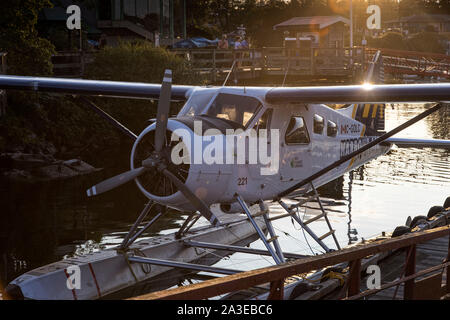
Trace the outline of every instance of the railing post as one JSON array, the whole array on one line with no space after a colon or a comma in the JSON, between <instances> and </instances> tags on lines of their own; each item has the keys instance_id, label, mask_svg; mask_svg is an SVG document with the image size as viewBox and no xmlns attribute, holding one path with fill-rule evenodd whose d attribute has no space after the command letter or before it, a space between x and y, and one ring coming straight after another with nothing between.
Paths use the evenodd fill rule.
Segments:
<instances>
[{"instance_id":1,"label":"railing post","mask_svg":"<svg viewBox=\"0 0 450 320\"><path fill-rule=\"evenodd\" d=\"M449 294L450 292L450 264L446 269L446 293ZM448 249L447 262L450 261L450 234L449 236L449 242Z\"/></svg>"},{"instance_id":2,"label":"railing post","mask_svg":"<svg viewBox=\"0 0 450 320\"><path fill-rule=\"evenodd\" d=\"M261 65L262 73L265 75L267 72L267 68L268 62L266 56L266 49L267 48L263 47L260 52L261 56L260 58L261 60Z\"/></svg>"},{"instance_id":3,"label":"railing post","mask_svg":"<svg viewBox=\"0 0 450 320\"><path fill-rule=\"evenodd\" d=\"M216 81L217 70L216 67L216 49L213 49L213 57L212 57L213 59L212 80L214 84Z\"/></svg>"},{"instance_id":4,"label":"railing post","mask_svg":"<svg viewBox=\"0 0 450 320\"><path fill-rule=\"evenodd\" d=\"M360 293L360 285L361 263L361 259L357 259L350 262L349 272L348 287L348 292L347 296L349 297Z\"/></svg>"},{"instance_id":5,"label":"railing post","mask_svg":"<svg viewBox=\"0 0 450 320\"><path fill-rule=\"evenodd\" d=\"M233 61L237 61L236 62L234 70L232 70L234 78L234 84L236 85L238 81L237 74L239 67L240 62L238 56L239 58L239 54L235 52L237 51L234 48L233 51Z\"/></svg>"},{"instance_id":6,"label":"railing post","mask_svg":"<svg viewBox=\"0 0 450 320\"><path fill-rule=\"evenodd\" d=\"M85 62L84 55L83 51L80 51L80 77L83 77L84 76L85 68Z\"/></svg>"},{"instance_id":7,"label":"railing post","mask_svg":"<svg viewBox=\"0 0 450 320\"><path fill-rule=\"evenodd\" d=\"M249 51L251 63L251 67L252 79L254 79L256 78L255 71L255 51L254 49L250 49Z\"/></svg>"},{"instance_id":8,"label":"railing post","mask_svg":"<svg viewBox=\"0 0 450 320\"><path fill-rule=\"evenodd\" d=\"M416 261L416 244L414 244L408 247L406 264L405 267L405 277L412 275L415 273ZM412 280L405 281L404 288L404 300L412 300L413 298L414 291L415 279L410 279Z\"/></svg>"},{"instance_id":9,"label":"railing post","mask_svg":"<svg viewBox=\"0 0 450 320\"><path fill-rule=\"evenodd\" d=\"M281 280L277 280L270 283L270 292L268 298L268 300L283 300L284 296L284 279L279 279Z\"/></svg>"}]
</instances>

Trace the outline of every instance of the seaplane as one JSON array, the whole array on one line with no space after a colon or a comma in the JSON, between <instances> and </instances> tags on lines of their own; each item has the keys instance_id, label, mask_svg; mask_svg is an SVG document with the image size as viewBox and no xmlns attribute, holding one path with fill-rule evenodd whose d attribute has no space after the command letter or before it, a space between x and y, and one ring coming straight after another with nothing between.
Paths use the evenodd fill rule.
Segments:
<instances>
[{"instance_id":1,"label":"seaplane","mask_svg":"<svg viewBox=\"0 0 450 320\"><path fill-rule=\"evenodd\" d=\"M101 182L87 190L87 196L92 197L133 181L149 200L119 247L62 260L30 271L13 280L6 288L6 296L12 299L65 299L69 300L106 298L129 287L153 279L171 270L183 270L229 275L241 270L214 267L201 262L212 252L227 254L235 252L271 256L276 264L283 264L289 259L298 259L305 256L283 251L271 222L282 217L292 218L327 252L341 249L316 189L386 153L395 145L402 147L419 147L450 148L450 140L396 138L394 135L440 109L450 101L450 83L400 84L373 84L373 63L366 83L359 85L296 87L260 87L172 85L172 71L166 70L161 84L123 82L0 75L0 89L58 93L77 96L87 105L134 141L130 158L130 170ZM157 115L138 136L89 100L88 96L96 96L158 100ZM385 103L424 102L435 103L425 111L388 132L384 130ZM188 215L178 231L172 234L137 240L168 208L172 208ZM298 208L313 199L319 203L322 213L304 221L298 214ZM326 221L330 231L320 237L312 230L311 222ZM278 202L286 212L275 216L269 215L269 202ZM170 116L171 101L183 101L184 105L176 116ZM261 239L266 250L250 248L249 243ZM333 248L323 240L331 235L337 248ZM193 227L202 216L208 223ZM284 202L287 196L298 200L292 204ZM148 218L151 209L159 213Z\"/></svg>"}]
</instances>

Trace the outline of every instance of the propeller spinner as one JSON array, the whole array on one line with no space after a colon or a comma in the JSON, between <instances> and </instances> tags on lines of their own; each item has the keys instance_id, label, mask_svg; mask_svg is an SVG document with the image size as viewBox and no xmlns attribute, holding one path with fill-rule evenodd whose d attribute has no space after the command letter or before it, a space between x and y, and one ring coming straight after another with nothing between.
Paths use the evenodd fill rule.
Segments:
<instances>
[{"instance_id":1,"label":"propeller spinner","mask_svg":"<svg viewBox=\"0 0 450 320\"><path fill-rule=\"evenodd\" d=\"M170 110L170 106L172 82L172 70L166 70L162 84L158 106L156 122L156 126L154 134L154 149L148 157L141 161L141 167L133 169L103 181L87 190L88 197L97 195L115 188L137 178L147 172L160 173L164 175L184 196L191 204L197 210L213 225L217 225L219 221L204 202L199 198L181 181L179 177L168 169L169 164L167 158L164 154L164 149L166 146L166 136L167 124Z\"/></svg>"}]
</instances>

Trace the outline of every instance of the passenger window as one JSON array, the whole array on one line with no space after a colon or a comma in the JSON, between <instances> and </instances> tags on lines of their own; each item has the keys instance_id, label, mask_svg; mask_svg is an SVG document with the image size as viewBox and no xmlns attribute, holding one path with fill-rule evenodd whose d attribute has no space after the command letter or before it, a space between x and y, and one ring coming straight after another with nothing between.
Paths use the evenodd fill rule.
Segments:
<instances>
[{"instance_id":1,"label":"passenger window","mask_svg":"<svg viewBox=\"0 0 450 320\"><path fill-rule=\"evenodd\" d=\"M295 116L297 117L292 117L289 123L288 127L286 131L285 138L286 144L307 144L311 141L310 140L304 119L299 116Z\"/></svg>"},{"instance_id":2,"label":"passenger window","mask_svg":"<svg viewBox=\"0 0 450 320\"><path fill-rule=\"evenodd\" d=\"M313 130L315 134L321 134L323 133L324 125L324 118L316 114L317 115L314 115L313 121L314 123Z\"/></svg>"},{"instance_id":3,"label":"passenger window","mask_svg":"<svg viewBox=\"0 0 450 320\"><path fill-rule=\"evenodd\" d=\"M331 137L336 137L338 129L336 123L333 122L329 120L327 122L327 135Z\"/></svg>"}]
</instances>

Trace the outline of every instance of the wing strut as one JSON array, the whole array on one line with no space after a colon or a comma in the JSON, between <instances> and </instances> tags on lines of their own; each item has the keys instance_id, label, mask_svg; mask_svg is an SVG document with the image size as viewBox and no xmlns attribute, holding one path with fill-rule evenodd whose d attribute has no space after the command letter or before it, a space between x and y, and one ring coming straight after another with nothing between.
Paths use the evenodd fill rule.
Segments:
<instances>
[{"instance_id":1,"label":"wing strut","mask_svg":"<svg viewBox=\"0 0 450 320\"><path fill-rule=\"evenodd\" d=\"M127 128L113 117L109 114L100 108L96 105L90 100L85 97L81 96L78 99L95 112L115 127L131 138L135 141L137 139L137 135Z\"/></svg>"},{"instance_id":2,"label":"wing strut","mask_svg":"<svg viewBox=\"0 0 450 320\"><path fill-rule=\"evenodd\" d=\"M307 178L301 181L290 188L278 194L278 199L287 195L318 178L332 170L342 164L372 147L382 142L401 131L426 117L431 114L440 109L444 104L438 103L431 108L425 111L390 131L382 135L371 142L363 146L357 150L343 157L339 160L324 168Z\"/></svg>"}]
</instances>

